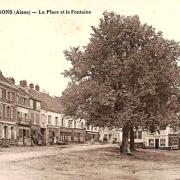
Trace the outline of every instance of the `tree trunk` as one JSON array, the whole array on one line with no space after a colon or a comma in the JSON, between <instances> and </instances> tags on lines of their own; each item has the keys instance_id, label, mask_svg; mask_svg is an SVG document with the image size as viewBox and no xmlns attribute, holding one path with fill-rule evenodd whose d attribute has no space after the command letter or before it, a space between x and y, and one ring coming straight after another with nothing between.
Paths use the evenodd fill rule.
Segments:
<instances>
[{"instance_id":1,"label":"tree trunk","mask_svg":"<svg viewBox=\"0 0 180 180\"><path fill-rule=\"evenodd\" d=\"M133 151L135 150L134 138L134 134L133 127L130 127L130 150Z\"/></svg>"},{"instance_id":2,"label":"tree trunk","mask_svg":"<svg viewBox=\"0 0 180 180\"><path fill-rule=\"evenodd\" d=\"M122 130L123 132L123 136L122 143L120 147L120 153L125 154L126 155L128 151L128 138L129 128L126 126L124 126Z\"/></svg>"}]
</instances>

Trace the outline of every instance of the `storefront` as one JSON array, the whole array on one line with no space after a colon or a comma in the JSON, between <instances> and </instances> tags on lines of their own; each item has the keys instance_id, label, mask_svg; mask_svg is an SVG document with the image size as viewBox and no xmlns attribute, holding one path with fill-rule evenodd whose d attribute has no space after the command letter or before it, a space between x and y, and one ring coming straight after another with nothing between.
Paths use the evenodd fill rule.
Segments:
<instances>
[{"instance_id":1,"label":"storefront","mask_svg":"<svg viewBox=\"0 0 180 180\"><path fill-rule=\"evenodd\" d=\"M49 144L53 144L54 143L54 139L55 137L57 141L60 140L60 129L57 125L57 127L55 126L48 126L47 130L48 132L47 131L48 135L47 139L48 138L47 140Z\"/></svg>"},{"instance_id":2,"label":"storefront","mask_svg":"<svg viewBox=\"0 0 180 180\"><path fill-rule=\"evenodd\" d=\"M17 128L16 123L11 122L13 123L0 122L0 145L5 146L13 145L17 145Z\"/></svg>"},{"instance_id":3,"label":"storefront","mask_svg":"<svg viewBox=\"0 0 180 180\"><path fill-rule=\"evenodd\" d=\"M26 126L20 125L18 127L18 145L29 146L31 145L31 130L30 126Z\"/></svg>"},{"instance_id":4,"label":"storefront","mask_svg":"<svg viewBox=\"0 0 180 180\"><path fill-rule=\"evenodd\" d=\"M73 142L76 143L84 143L85 141L86 133L85 129L80 129L74 128L73 131Z\"/></svg>"},{"instance_id":5,"label":"storefront","mask_svg":"<svg viewBox=\"0 0 180 180\"><path fill-rule=\"evenodd\" d=\"M67 142L70 143L84 143L85 141L86 131L83 129L74 128L60 127L60 140L63 141L67 143Z\"/></svg>"},{"instance_id":6,"label":"storefront","mask_svg":"<svg viewBox=\"0 0 180 180\"><path fill-rule=\"evenodd\" d=\"M38 145L41 140L42 142L41 132L40 131L40 127L36 125L31 125L31 138L32 142L31 140L31 145ZM42 144L41 142L40 144Z\"/></svg>"},{"instance_id":7,"label":"storefront","mask_svg":"<svg viewBox=\"0 0 180 180\"><path fill-rule=\"evenodd\" d=\"M88 142L93 141L98 142L99 140L99 136L100 136L98 132L88 131L86 131L86 141L90 141Z\"/></svg>"},{"instance_id":8,"label":"storefront","mask_svg":"<svg viewBox=\"0 0 180 180\"><path fill-rule=\"evenodd\" d=\"M67 143L68 142L72 142L73 140L73 129L71 128L64 127L60 127L60 140L66 142Z\"/></svg>"},{"instance_id":9,"label":"storefront","mask_svg":"<svg viewBox=\"0 0 180 180\"><path fill-rule=\"evenodd\" d=\"M45 128L40 128L40 132L42 136L42 144L43 146L46 145L46 137L47 139L46 135L47 129Z\"/></svg>"}]
</instances>

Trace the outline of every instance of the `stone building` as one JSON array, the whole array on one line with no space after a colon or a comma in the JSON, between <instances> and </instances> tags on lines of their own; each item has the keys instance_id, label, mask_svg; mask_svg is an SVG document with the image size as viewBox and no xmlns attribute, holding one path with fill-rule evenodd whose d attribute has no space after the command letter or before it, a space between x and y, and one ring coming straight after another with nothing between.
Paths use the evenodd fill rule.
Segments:
<instances>
[{"instance_id":1,"label":"stone building","mask_svg":"<svg viewBox=\"0 0 180 180\"><path fill-rule=\"evenodd\" d=\"M27 145L38 144L38 139L40 132L40 100L36 98L28 92L26 79L22 81L20 81L20 85L18 86L17 101L17 114L18 134L18 145Z\"/></svg>"},{"instance_id":2,"label":"stone building","mask_svg":"<svg viewBox=\"0 0 180 180\"><path fill-rule=\"evenodd\" d=\"M60 140L60 127L63 122L62 117L62 107L56 99L57 98L52 97L48 94L44 92L40 92L40 88L37 84L35 87L31 85L27 88L29 93L34 97L35 97L41 101L40 116L40 121L39 125L41 134L43 138L42 139L42 143L43 145L47 145L52 144L55 137L58 140Z\"/></svg>"},{"instance_id":3,"label":"stone building","mask_svg":"<svg viewBox=\"0 0 180 180\"><path fill-rule=\"evenodd\" d=\"M29 100L30 95L20 86L18 87L17 98L17 129L18 129L17 133L18 141L18 145L31 145L31 126L32 122L30 118L30 98Z\"/></svg>"},{"instance_id":4,"label":"stone building","mask_svg":"<svg viewBox=\"0 0 180 180\"><path fill-rule=\"evenodd\" d=\"M70 118L63 118L65 123L64 125L62 124L60 128L60 140L63 141L70 143L84 143L86 139L84 138L86 137L85 122L84 120L77 119L73 119L69 117Z\"/></svg>"},{"instance_id":5,"label":"stone building","mask_svg":"<svg viewBox=\"0 0 180 180\"><path fill-rule=\"evenodd\" d=\"M16 94L18 90L16 86L15 85L15 81L12 77L8 79L3 76L2 72L0 72L0 144L3 145L16 144L17 142L17 136L16 131L17 133L16 116Z\"/></svg>"}]
</instances>

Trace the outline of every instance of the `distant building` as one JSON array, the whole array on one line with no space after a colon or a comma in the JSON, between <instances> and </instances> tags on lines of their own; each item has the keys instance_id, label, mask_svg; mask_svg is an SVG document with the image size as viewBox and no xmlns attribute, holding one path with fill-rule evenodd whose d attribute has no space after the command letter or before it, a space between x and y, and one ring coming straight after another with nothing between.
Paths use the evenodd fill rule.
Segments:
<instances>
[{"instance_id":1,"label":"distant building","mask_svg":"<svg viewBox=\"0 0 180 180\"><path fill-rule=\"evenodd\" d=\"M158 130L152 133L152 132L147 131L146 134L144 144L145 142L145 147L158 149L160 148L167 149L180 149L180 135L178 131L174 131L173 129L168 126L167 125L166 129L162 130Z\"/></svg>"},{"instance_id":2,"label":"distant building","mask_svg":"<svg viewBox=\"0 0 180 180\"><path fill-rule=\"evenodd\" d=\"M100 138L99 138L101 142L104 142L113 143L113 141L116 141L116 143L121 143L122 141L122 130L119 128L110 128L112 129L105 127L101 127L99 132L100 134Z\"/></svg>"},{"instance_id":3,"label":"distant building","mask_svg":"<svg viewBox=\"0 0 180 180\"><path fill-rule=\"evenodd\" d=\"M99 134L100 128L96 126L90 125L87 124L86 127L86 141L89 142L99 142L100 135Z\"/></svg>"},{"instance_id":4,"label":"distant building","mask_svg":"<svg viewBox=\"0 0 180 180\"><path fill-rule=\"evenodd\" d=\"M163 130L156 130L155 132L151 132L147 130L142 130L141 128L135 129L134 130L134 138L135 146L138 147L144 148L165 149L180 149L180 135L179 131L175 131L171 128L168 126ZM112 143L114 143L112 142L121 144L122 142L122 134L123 136L122 130L121 128L117 129L113 128L114 129L105 128L101 128L99 134L100 132L100 141L105 142Z\"/></svg>"}]
</instances>

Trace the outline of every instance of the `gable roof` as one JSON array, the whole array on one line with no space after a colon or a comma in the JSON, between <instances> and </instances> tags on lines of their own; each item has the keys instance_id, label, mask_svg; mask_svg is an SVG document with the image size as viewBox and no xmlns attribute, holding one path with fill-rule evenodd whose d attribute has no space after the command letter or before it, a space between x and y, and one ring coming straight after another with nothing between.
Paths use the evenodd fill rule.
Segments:
<instances>
[{"instance_id":1,"label":"gable roof","mask_svg":"<svg viewBox=\"0 0 180 180\"><path fill-rule=\"evenodd\" d=\"M38 101L42 101L40 99L34 96L30 93L29 92L28 90L23 87L19 85L20 86L16 86L18 87L18 91L21 95L26 96L28 96L32 99L34 99Z\"/></svg>"},{"instance_id":2,"label":"gable roof","mask_svg":"<svg viewBox=\"0 0 180 180\"><path fill-rule=\"evenodd\" d=\"M0 72L0 81L3 82L10 84L13 84L9 81L8 80L8 79L3 76L2 72Z\"/></svg>"},{"instance_id":3,"label":"gable roof","mask_svg":"<svg viewBox=\"0 0 180 180\"><path fill-rule=\"evenodd\" d=\"M17 87L5 77L3 75L1 71L0 74L0 82L4 84L13 88L17 89Z\"/></svg>"},{"instance_id":4,"label":"gable roof","mask_svg":"<svg viewBox=\"0 0 180 180\"><path fill-rule=\"evenodd\" d=\"M31 94L35 97L41 100L41 108L45 110L57 113L63 113L63 107L61 103L55 98L45 93L37 91L37 90L29 88L28 90L30 94Z\"/></svg>"}]
</instances>

